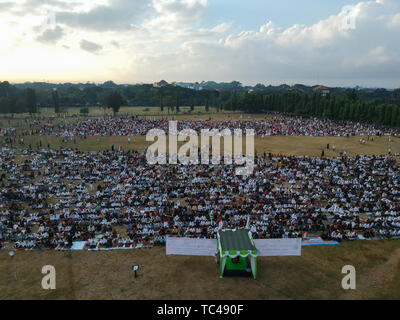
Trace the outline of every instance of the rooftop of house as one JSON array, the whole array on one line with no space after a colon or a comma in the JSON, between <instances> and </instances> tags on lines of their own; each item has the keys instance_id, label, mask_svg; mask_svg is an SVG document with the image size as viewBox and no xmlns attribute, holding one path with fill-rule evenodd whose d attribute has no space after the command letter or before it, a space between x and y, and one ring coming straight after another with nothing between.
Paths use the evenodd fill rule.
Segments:
<instances>
[{"instance_id":1,"label":"rooftop of house","mask_svg":"<svg viewBox=\"0 0 400 320\"><path fill-rule=\"evenodd\" d=\"M156 83L157 85L162 86L168 85L169 83L164 80L160 80L162 81Z\"/></svg>"},{"instance_id":2,"label":"rooftop of house","mask_svg":"<svg viewBox=\"0 0 400 320\"><path fill-rule=\"evenodd\" d=\"M330 89L324 86L320 85L316 87L315 86L314 90L328 90Z\"/></svg>"}]
</instances>

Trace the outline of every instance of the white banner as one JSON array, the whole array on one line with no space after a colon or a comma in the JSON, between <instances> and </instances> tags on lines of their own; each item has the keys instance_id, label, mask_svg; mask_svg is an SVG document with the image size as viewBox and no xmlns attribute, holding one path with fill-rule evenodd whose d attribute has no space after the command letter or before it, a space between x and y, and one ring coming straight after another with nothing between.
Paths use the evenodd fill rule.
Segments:
<instances>
[{"instance_id":1,"label":"white banner","mask_svg":"<svg viewBox=\"0 0 400 320\"><path fill-rule=\"evenodd\" d=\"M258 250L258 256L301 256L301 252L302 242L300 238L296 239L254 239L255 246Z\"/></svg>"},{"instance_id":2,"label":"white banner","mask_svg":"<svg viewBox=\"0 0 400 320\"><path fill-rule=\"evenodd\" d=\"M177 255L200 256L214 256L217 250L217 239L200 239L186 238L170 237L166 236L166 255Z\"/></svg>"}]
</instances>

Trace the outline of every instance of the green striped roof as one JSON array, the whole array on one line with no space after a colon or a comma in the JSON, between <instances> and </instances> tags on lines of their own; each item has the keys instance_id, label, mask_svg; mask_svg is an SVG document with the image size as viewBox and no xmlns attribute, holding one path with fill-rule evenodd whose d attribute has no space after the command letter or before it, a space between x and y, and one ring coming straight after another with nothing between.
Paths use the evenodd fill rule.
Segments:
<instances>
[{"instance_id":1,"label":"green striped roof","mask_svg":"<svg viewBox=\"0 0 400 320\"><path fill-rule=\"evenodd\" d=\"M222 251L244 251L248 250L252 251L257 250L251 241L249 235L249 230L245 229L234 230L219 231L219 239L221 246Z\"/></svg>"}]
</instances>

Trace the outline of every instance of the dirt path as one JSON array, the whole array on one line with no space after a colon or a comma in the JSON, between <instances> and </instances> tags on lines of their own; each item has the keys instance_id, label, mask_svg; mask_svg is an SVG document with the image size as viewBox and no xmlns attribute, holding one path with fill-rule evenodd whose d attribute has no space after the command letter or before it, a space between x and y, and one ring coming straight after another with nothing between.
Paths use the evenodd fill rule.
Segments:
<instances>
[{"instance_id":1,"label":"dirt path","mask_svg":"<svg viewBox=\"0 0 400 320\"><path fill-rule=\"evenodd\" d=\"M361 277L356 278L356 290L352 290L343 294L341 299L375 299L384 298L392 286L395 278L400 276L400 248L397 249L390 255L386 261L375 266L369 270L363 273Z\"/></svg>"}]
</instances>

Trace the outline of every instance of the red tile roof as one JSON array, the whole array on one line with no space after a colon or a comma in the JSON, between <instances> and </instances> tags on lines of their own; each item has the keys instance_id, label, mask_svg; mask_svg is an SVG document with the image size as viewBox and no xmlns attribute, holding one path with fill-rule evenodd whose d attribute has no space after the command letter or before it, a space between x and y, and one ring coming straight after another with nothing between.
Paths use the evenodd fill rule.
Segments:
<instances>
[{"instance_id":1,"label":"red tile roof","mask_svg":"<svg viewBox=\"0 0 400 320\"><path fill-rule=\"evenodd\" d=\"M169 83L164 80L162 80L157 84L160 86L165 86L169 84Z\"/></svg>"},{"instance_id":2,"label":"red tile roof","mask_svg":"<svg viewBox=\"0 0 400 320\"><path fill-rule=\"evenodd\" d=\"M315 86L314 90L328 90L330 89L324 86L321 85L316 87Z\"/></svg>"}]
</instances>

